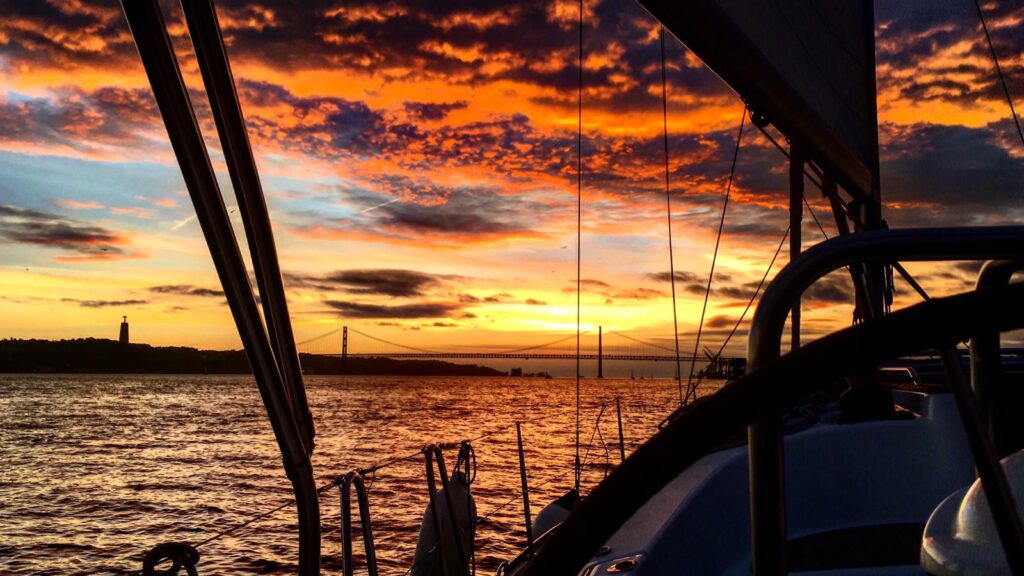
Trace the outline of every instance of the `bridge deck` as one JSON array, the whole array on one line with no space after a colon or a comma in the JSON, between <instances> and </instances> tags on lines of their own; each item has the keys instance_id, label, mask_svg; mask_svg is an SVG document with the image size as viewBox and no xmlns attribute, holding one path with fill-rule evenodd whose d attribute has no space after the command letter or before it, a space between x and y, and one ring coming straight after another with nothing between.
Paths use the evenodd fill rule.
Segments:
<instances>
[{"instance_id":1,"label":"bridge deck","mask_svg":"<svg viewBox=\"0 0 1024 576\"><path fill-rule=\"evenodd\" d=\"M535 360L572 360L576 358L575 353L487 353L439 352L437 353L348 353L347 357L379 357L401 359L512 359ZM676 361L676 357L672 355L645 355L584 353L579 356L581 360L626 361ZM682 362L690 362L695 359L691 356L678 358ZM324 354L330 356L340 357L340 354ZM703 361L706 359L700 358L696 361Z\"/></svg>"}]
</instances>

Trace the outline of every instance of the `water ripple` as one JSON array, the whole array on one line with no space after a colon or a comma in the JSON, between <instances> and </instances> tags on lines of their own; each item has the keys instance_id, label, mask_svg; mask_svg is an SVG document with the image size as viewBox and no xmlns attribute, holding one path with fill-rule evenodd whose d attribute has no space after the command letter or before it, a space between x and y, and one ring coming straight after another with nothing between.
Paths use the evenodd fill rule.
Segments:
<instances>
[{"instance_id":1,"label":"water ripple","mask_svg":"<svg viewBox=\"0 0 1024 576\"><path fill-rule=\"evenodd\" d=\"M156 543L171 541L198 542L292 499L280 457L253 380L239 376L100 376L0 375L0 574L128 573L140 567L142 554ZM574 382L569 380L317 376L308 378L308 392L319 436L314 462L318 482L406 453L429 442L460 440L494 430L499 432L475 444L479 467L474 493L480 515L492 514L477 529L477 562L481 573L489 573L523 546L522 510L518 503L498 509L520 490L513 422L522 420L534 512L571 486L573 454ZM408 569L427 497L422 461L416 458L379 471L368 479L381 573L398 575ZM295 572L295 511L288 505L265 520L202 547L201 574L286 574ZM627 450L649 436L679 393L671 380L585 380L581 438L589 440L602 401L608 404L599 432L610 445L617 440L613 398L622 397ZM334 489L321 496L324 569L340 568L338 530L339 494ZM594 442L583 484L594 485L617 458L617 447Z\"/></svg>"}]
</instances>

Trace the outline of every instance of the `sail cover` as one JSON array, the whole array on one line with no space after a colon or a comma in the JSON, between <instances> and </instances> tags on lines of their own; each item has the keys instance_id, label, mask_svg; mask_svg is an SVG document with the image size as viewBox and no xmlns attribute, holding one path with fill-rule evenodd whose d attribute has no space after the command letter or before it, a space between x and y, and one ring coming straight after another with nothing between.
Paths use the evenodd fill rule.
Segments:
<instances>
[{"instance_id":1,"label":"sail cover","mask_svg":"<svg viewBox=\"0 0 1024 576\"><path fill-rule=\"evenodd\" d=\"M871 198L877 191L877 140L874 63L873 7L871 0L640 0L644 6L749 104L753 112L763 115L820 164L833 171L847 190Z\"/></svg>"}]
</instances>

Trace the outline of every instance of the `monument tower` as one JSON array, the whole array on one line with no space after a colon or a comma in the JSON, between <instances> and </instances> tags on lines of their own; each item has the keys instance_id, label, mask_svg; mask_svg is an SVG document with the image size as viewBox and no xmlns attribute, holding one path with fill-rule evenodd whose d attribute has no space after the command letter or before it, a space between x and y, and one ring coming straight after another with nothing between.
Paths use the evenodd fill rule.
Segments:
<instances>
[{"instance_id":1,"label":"monument tower","mask_svg":"<svg viewBox=\"0 0 1024 576\"><path fill-rule=\"evenodd\" d=\"M123 320L120 326L119 342L121 345L125 345L129 344L129 326L127 320L127 316L123 316Z\"/></svg>"}]
</instances>

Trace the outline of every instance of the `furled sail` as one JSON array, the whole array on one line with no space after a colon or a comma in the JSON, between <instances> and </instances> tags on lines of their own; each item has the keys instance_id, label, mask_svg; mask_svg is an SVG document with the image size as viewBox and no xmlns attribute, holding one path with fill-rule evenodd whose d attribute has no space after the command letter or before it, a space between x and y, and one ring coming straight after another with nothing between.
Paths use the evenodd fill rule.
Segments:
<instances>
[{"instance_id":1,"label":"furled sail","mask_svg":"<svg viewBox=\"0 0 1024 576\"><path fill-rule=\"evenodd\" d=\"M830 171L849 193L877 202L877 132L874 61L873 6L871 0L640 0L645 7L749 104L753 112L775 125L819 165Z\"/></svg>"}]
</instances>

